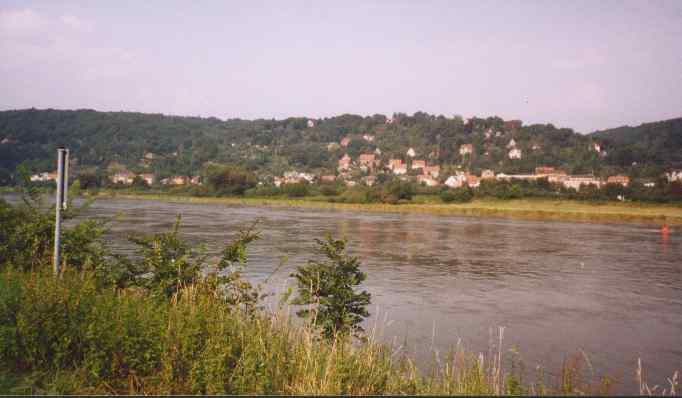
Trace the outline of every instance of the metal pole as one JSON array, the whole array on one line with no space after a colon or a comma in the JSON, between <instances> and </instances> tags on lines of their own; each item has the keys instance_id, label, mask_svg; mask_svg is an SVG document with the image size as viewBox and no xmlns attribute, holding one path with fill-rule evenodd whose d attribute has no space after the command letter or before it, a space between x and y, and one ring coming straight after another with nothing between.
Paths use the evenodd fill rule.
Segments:
<instances>
[{"instance_id":1,"label":"metal pole","mask_svg":"<svg viewBox=\"0 0 682 398\"><path fill-rule=\"evenodd\" d=\"M64 191L65 189L64 184L65 178L64 174L65 168L64 163L67 151L65 148L58 148L58 174L56 183L57 187L55 206L55 228L54 245L53 268L53 272L55 276L58 276L60 268L60 245L61 223L61 210L63 205Z\"/></svg>"}]
</instances>

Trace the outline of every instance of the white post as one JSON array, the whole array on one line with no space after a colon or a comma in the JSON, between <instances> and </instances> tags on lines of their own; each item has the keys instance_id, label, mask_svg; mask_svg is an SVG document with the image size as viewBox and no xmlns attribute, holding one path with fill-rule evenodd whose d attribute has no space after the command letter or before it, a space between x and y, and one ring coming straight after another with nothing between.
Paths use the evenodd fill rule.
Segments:
<instances>
[{"instance_id":1,"label":"white post","mask_svg":"<svg viewBox=\"0 0 682 398\"><path fill-rule=\"evenodd\" d=\"M61 212L62 208L65 208L66 202L65 200L67 187L65 185L66 178L65 173L66 169L65 162L68 158L68 150L64 148L58 148L58 174L56 183L57 187L55 205L55 228L54 245L53 268L53 272L55 276L58 276L60 269L60 248L61 226Z\"/></svg>"}]
</instances>

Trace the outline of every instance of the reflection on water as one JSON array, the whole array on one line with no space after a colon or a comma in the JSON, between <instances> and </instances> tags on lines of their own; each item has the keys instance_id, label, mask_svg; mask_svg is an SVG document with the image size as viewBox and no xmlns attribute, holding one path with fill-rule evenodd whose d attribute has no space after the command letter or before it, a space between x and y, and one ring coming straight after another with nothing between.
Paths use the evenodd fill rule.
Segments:
<instances>
[{"instance_id":1,"label":"reflection on water","mask_svg":"<svg viewBox=\"0 0 682 398\"><path fill-rule=\"evenodd\" d=\"M111 234L117 251L131 253L135 248L124 240L128 234L166 230L173 224L176 214L182 214L182 232L188 239L207 241L209 250L217 252L239 227L248 226L257 219L264 238L250 246L247 277L255 281L263 281L285 256L289 259L287 267L274 276L268 288L276 292L283 291L292 268L310 258L315 239L328 233L348 239L352 253L360 257L368 277L364 285L372 294L372 313L382 321L384 337L408 341L409 350L421 357L428 356L431 346L443 352L460 338L470 349L487 351L490 327L506 326L504 347L519 346L526 367L532 369L539 363L550 369L558 369L564 357L581 349L588 353L595 367L621 379L625 385L632 385L637 357L641 357L655 383L662 384L674 369L682 368L682 231L672 231L665 241L658 226L643 226L521 221L401 214L381 214L289 208L260 208L206 204L179 204L129 200L98 200L85 215L107 217L122 213L112 224Z\"/></svg>"}]
</instances>

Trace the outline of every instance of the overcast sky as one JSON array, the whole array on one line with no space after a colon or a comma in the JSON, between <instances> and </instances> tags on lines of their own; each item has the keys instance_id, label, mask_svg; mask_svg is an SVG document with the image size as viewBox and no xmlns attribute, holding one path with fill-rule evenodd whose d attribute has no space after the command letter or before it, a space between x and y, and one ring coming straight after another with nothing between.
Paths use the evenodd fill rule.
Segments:
<instances>
[{"instance_id":1,"label":"overcast sky","mask_svg":"<svg viewBox=\"0 0 682 398\"><path fill-rule=\"evenodd\" d=\"M409 1L146 1L0 1L0 109L39 108L118 110L227 118L282 118L290 116L326 117L345 113L368 114L423 111L435 114L519 118L528 123L549 123L583 132L682 116L682 1Z\"/></svg>"}]
</instances>

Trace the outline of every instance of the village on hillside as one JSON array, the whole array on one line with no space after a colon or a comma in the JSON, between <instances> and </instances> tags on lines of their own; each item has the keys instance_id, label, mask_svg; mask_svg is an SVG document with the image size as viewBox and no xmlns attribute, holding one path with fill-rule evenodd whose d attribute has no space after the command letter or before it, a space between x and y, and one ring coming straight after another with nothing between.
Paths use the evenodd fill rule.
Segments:
<instances>
[{"instance_id":1,"label":"village on hillside","mask_svg":"<svg viewBox=\"0 0 682 398\"><path fill-rule=\"evenodd\" d=\"M280 176L258 175L259 185L269 184L280 187L286 184L315 184L338 183L351 187L359 185L374 186L377 182L392 179L415 182L425 187L476 188L485 180L509 181L546 179L551 183L559 184L565 188L578 191L585 186L601 187L607 184L615 184L627 186L631 183L631 177L621 174L610 175L604 178L591 174L573 175L553 166L541 165L535 167L534 173L509 174L492 169L482 169L477 175L469 170L467 166L468 161L478 150L473 143L464 143L454 149L460 156L460 164L437 164L438 154L433 152L429 153L419 153L417 149L410 147L403 153L385 153L377 145L374 151L360 154L354 158L345 150L353 140L361 140L367 143L374 143L381 128L372 133L366 132L345 135L337 142L328 142L327 151L344 154L338 159L336 169L324 170L316 173L294 169L286 171ZM111 184L120 186L131 185L138 179L148 186L158 185L167 186L202 185L202 177L198 175L172 175L161 178L153 173L135 173L118 164L117 170L107 176ZM507 136L522 127L522 121L518 120L503 121L504 131L498 131L488 128L483 131L484 141ZM510 161L524 159L524 151L512 135L505 146L506 156ZM56 181L56 171L36 173L30 176L30 180L36 182ZM594 141L589 144L589 149L601 157L609 155L598 141ZM669 182L682 181L682 170L670 170L664 174ZM146 152L138 164L143 167L149 166L158 155ZM645 187L653 187L656 183L649 179L640 181ZM531 152L543 149L539 143L533 143L529 148ZM314 120L308 120L306 124L307 128L314 128L316 124ZM385 122L388 126L394 122L394 118L388 117ZM464 125L472 123L474 119L465 119ZM485 157L489 155L489 147L486 143Z\"/></svg>"}]
</instances>

